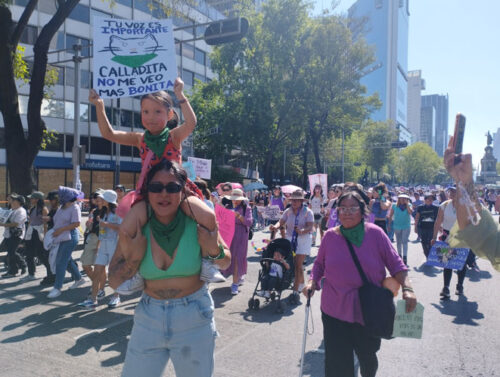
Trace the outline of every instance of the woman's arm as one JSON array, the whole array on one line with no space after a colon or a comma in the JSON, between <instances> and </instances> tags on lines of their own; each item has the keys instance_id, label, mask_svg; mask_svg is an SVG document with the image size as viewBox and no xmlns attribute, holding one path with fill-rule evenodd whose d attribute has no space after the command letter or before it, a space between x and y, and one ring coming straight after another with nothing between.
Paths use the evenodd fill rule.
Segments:
<instances>
[{"instance_id":1,"label":"woman's arm","mask_svg":"<svg viewBox=\"0 0 500 377\"><path fill-rule=\"evenodd\" d=\"M436 220L434 224L433 235L433 237L431 241L431 244L432 246L437 239L437 238L439 231L441 228L443 222L444 216L444 212L441 207L439 207L438 214Z\"/></svg>"},{"instance_id":2,"label":"woman's arm","mask_svg":"<svg viewBox=\"0 0 500 377\"><path fill-rule=\"evenodd\" d=\"M401 285L402 289L402 296L406 303L406 312L408 313L413 311L416 307L417 299L413 289L411 285L411 281L409 278L407 270L404 270L397 273L394 277Z\"/></svg>"},{"instance_id":3,"label":"woman's arm","mask_svg":"<svg viewBox=\"0 0 500 377\"><path fill-rule=\"evenodd\" d=\"M170 135L172 139L173 144L178 148L180 148L182 141L186 139L194 130L197 123L196 116L188 100L183 93L184 83L180 78L176 78L174 85L174 92L179 102L182 113L184 119L184 123L170 131Z\"/></svg>"},{"instance_id":4,"label":"woman's arm","mask_svg":"<svg viewBox=\"0 0 500 377\"><path fill-rule=\"evenodd\" d=\"M231 260L231 256L229 248L221 237L217 226L214 231L210 231L202 226L198 224L198 242L200 245L202 252L202 256L215 258L218 257L221 251L220 246L224 249L224 258L220 259L215 259L214 261L220 269L225 269L229 267Z\"/></svg>"},{"instance_id":5,"label":"woman's arm","mask_svg":"<svg viewBox=\"0 0 500 377\"><path fill-rule=\"evenodd\" d=\"M120 224L119 224L108 222L101 221L99 224L101 226L103 226L107 228L111 229L115 231L119 231L120 227Z\"/></svg>"},{"instance_id":6,"label":"woman's arm","mask_svg":"<svg viewBox=\"0 0 500 377\"><path fill-rule=\"evenodd\" d=\"M65 231L70 231L79 227L80 226L80 222L75 222L70 224L59 228L54 230L53 236L56 237Z\"/></svg>"},{"instance_id":7,"label":"woman's arm","mask_svg":"<svg viewBox=\"0 0 500 377\"><path fill-rule=\"evenodd\" d=\"M101 133L102 137L108 140L119 144L131 146L140 147L141 138L143 134L138 132L126 132L113 129L107 117L105 110L104 102L97 93L94 89L90 89L89 98L89 102L95 106L96 108L97 121L99 129Z\"/></svg>"},{"instance_id":8,"label":"woman's arm","mask_svg":"<svg viewBox=\"0 0 500 377\"><path fill-rule=\"evenodd\" d=\"M213 231L216 227L216 219L215 212L208 207L202 200L195 196L189 196L182 201L180 205L181 210L188 216L196 222L211 231Z\"/></svg>"}]
</instances>

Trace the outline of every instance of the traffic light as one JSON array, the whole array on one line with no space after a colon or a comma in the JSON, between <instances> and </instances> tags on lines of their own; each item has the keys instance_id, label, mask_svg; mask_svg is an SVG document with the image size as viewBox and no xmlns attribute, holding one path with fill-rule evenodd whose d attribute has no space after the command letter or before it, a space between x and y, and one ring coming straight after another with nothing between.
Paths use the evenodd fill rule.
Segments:
<instances>
[{"instance_id":1,"label":"traffic light","mask_svg":"<svg viewBox=\"0 0 500 377\"><path fill-rule=\"evenodd\" d=\"M209 45L217 45L237 41L241 39L247 33L249 25L247 18L237 17L239 18L228 19L216 21L208 25L205 31L204 36L205 41Z\"/></svg>"},{"instance_id":2,"label":"traffic light","mask_svg":"<svg viewBox=\"0 0 500 377\"><path fill-rule=\"evenodd\" d=\"M404 140L402 141L395 141L391 143L391 148L396 148L398 149L407 147L408 144L406 140L405 142Z\"/></svg>"}]
</instances>

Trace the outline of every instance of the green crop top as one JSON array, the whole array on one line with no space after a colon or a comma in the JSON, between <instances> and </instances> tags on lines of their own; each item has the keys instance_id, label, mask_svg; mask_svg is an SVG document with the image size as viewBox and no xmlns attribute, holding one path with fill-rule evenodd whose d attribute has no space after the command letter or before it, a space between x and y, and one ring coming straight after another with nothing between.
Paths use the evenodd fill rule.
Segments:
<instances>
[{"instance_id":1,"label":"green crop top","mask_svg":"<svg viewBox=\"0 0 500 377\"><path fill-rule=\"evenodd\" d=\"M193 276L199 274L201 269L201 252L197 234L197 225L195 221L190 218L186 218L184 233L182 235L173 261L167 270L162 270L156 266L152 258L151 243L151 234L149 224L146 224L143 228L143 232L147 240L147 247L146 252L139 269L141 275L148 280L156 280L170 278Z\"/></svg>"}]
</instances>

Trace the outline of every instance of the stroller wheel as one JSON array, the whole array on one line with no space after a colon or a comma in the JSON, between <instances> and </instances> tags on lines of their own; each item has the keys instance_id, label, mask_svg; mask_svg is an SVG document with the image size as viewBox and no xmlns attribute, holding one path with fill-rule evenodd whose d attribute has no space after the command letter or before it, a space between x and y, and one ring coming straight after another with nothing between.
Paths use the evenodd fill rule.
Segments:
<instances>
[{"instance_id":1,"label":"stroller wheel","mask_svg":"<svg viewBox=\"0 0 500 377\"><path fill-rule=\"evenodd\" d=\"M253 305L254 301L251 297L248 302L248 307L250 310L253 309Z\"/></svg>"},{"instance_id":2,"label":"stroller wheel","mask_svg":"<svg viewBox=\"0 0 500 377\"><path fill-rule=\"evenodd\" d=\"M271 301L274 301L276 297L276 293L274 292L272 292L270 297Z\"/></svg>"},{"instance_id":3,"label":"stroller wheel","mask_svg":"<svg viewBox=\"0 0 500 377\"><path fill-rule=\"evenodd\" d=\"M255 310L258 310L260 306L260 301L258 299L254 299L254 301L253 305Z\"/></svg>"}]
</instances>

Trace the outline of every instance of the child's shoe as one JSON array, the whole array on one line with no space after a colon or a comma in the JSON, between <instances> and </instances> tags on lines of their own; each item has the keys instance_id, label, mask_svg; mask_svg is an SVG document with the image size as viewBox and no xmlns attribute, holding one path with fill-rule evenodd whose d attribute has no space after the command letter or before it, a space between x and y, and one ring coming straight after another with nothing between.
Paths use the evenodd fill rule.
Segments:
<instances>
[{"instance_id":1,"label":"child's shoe","mask_svg":"<svg viewBox=\"0 0 500 377\"><path fill-rule=\"evenodd\" d=\"M216 264L212 261L206 258L202 258L202 263L200 275L200 280L210 283L214 283L225 282L226 280L219 270Z\"/></svg>"}]
</instances>

